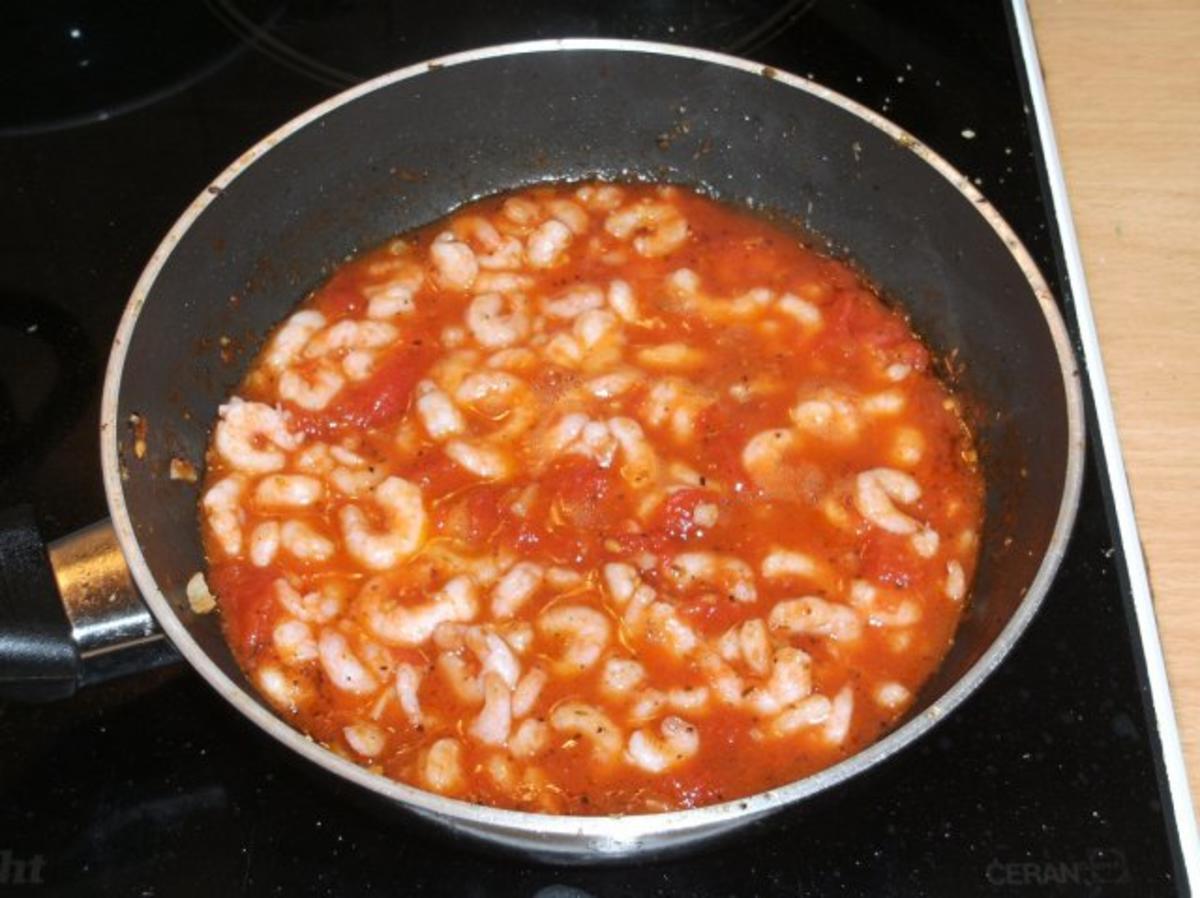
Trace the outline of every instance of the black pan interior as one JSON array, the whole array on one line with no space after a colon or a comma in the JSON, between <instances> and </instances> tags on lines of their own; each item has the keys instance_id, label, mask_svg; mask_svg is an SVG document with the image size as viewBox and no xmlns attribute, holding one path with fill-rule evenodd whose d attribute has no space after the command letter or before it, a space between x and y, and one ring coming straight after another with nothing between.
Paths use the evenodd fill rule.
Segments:
<instances>
[{"instance_id":1,"label":"black pan interior","mask_svg":"<svg viewBox=\"0 0 1200 898\"><path fill-rule=\"evenodd\" d=\"M128 509L149 569L197 642L237 682L244 683L212 617L195 617L188 610L182 587L203 562L197 533L196 488L167 478L169 459L178 455L200 463L217 406L237 383L265 333L345 256L440 216L469 199L541 180L599 176L657 178L702 186L721 198L761 206L791 218L845 254L909 312L916 328L939 354L957 350L963 367L957 386L975 409L989 490L982 555L973 599L952 652L914 710L929 706L988 648L1029 587L1049 542L1063 491L1067 454L1066 396L1054 345L1030 285L1010 252L970 199L912 150L845 109L765 74L682 57L628 51L570 50L503 56L432 68L342 104L279 143L215 196L162 266L132 335L121 387L119 421L136 412L149 422L147 456L136 460L125 427L119 435Z\"/></svg>"}]
</instances>

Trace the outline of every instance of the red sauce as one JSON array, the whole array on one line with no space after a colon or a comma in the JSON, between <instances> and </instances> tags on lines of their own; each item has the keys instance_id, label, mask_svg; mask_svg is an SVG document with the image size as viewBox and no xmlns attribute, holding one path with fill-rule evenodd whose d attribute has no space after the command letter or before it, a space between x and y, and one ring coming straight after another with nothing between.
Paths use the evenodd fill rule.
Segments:
<instances>
[{"instance_id":1,"label":"red sauce","mask_svg":"<svg viewBox=\"0 0 1200 898\"><path fill-rule=\"evenodd\" d=\"M292 723L328 746L392 777L481 803L563 813L626 813L696 806L747 795L811 774L860 750L897 722L950 646L975 564L984 488L954 397L930 370L930 354L899 311L889 307L843 263L824 257L762 219L683 190L624 184L613 203L564 185L490 199L347 263L301 306L321 313L325 330L345 321L383 321L393 337L350 360L355 346L312 356L298 349L287 368L310 381L322 369L345 381L323 408L306 408L284 395L280 370L260 358L236 393L245 400L279 407L298 441L275 472L247 471L215 447L208 454L207 486L239 475L244 485L234 509L240 545L232 551L207 507L202 512L213 586L236 657ZM506 302L524 308L526 332L509 346L485 345L466 314L494 269L480 267L471 286L454 285L430 255L434 240L449 229L477 260L499 250L468 223L480 216L521 248L508 272L529 278ZM452 655L482 690L481 660L462 636L469 630L508 639L521 676L536 668L548 675L538 698L500 742L474 738L484 700L460 695L438 658ZM394 522L374 497L387 477L413 485L427 517L416 544L384 571L367 564L348 544L345 509L358 508L369 532L379 536ZM383 616L436 601L455 574L473 577L474 613L414 644L383 635L365 596L373 583ZM564 668L572 640L545 623L553 608L572 605L600 612L609 629L595 660ZM325 633L338 633L376 688L348 692L311 653ZM496 617L491 598L498 578L518 560L538 565L545 579L513 615ZM770 673L802 652L811 683L769 710L752 707L754 689L768 690ZM602 712L618 748L604 756L593 737L555 725L555 711L580 701ZM662 607L637 620L606 579L606 564L629 564ZM521 387L508 406L453 398L466 377L504 370ZM319 480L319 501L284 508L260 500L259 483L278 474ZM329 547L320 559L284 544L254 560L255 538L290 522ZM431 383L458 409L459 433L438 437L417 406ZM373 296L418 271L410 309L370 319ZM852 629L839 636L785 621L784 609L801 599ZM493 452L507 464L502 474L482 476L451 455L456 439ZM586 415L602 448L557 444L555 428L570 414ZM535 232L556 218L570 238L546 266L533 265ZM635 421L654 463L644 474L634 451L615 439L617 419ZM279 597L281 580L302 597L330 599L337 613L302 616ZM393 684L406 663L420 676L418 717L403 708ZM612 661L640 664L644 678L625 695L605 686ZM600 308L563 318L546 305L590 286ZM747 445L770 431L786 446L767 464L750 464ZM437 780L434 745L453 741L458 755L454 782ZM864 510L872 488L889 485L893 528ZM614 216L640 203L658 208L643 225L618 234ZM648 769L634 734L669 745L664 770ZM723 663L748 697L721 699L713 669ZM755 666L739 637L767 633L767 669ZM588 385L601 375L632 371L632 382L599 397ZM547 737L536 751L522 753L517 729L529 720ZM715 560L716 573L689 575L689 555ZM277 629L289 622L311 642L298 651ZM662 727L669 717L692 729L672 743ZM616 279L628 285L635 311L612 298ZM783 733L787 713L821 719ZM636 707L656 689L665 705L655 712ZM779 573L789 556L801 552L803 572ZM359 478L356 489L338 486L338 466ZM587 315L600 336L589 346L582 321Z\"/></svg>"}]
</instances>

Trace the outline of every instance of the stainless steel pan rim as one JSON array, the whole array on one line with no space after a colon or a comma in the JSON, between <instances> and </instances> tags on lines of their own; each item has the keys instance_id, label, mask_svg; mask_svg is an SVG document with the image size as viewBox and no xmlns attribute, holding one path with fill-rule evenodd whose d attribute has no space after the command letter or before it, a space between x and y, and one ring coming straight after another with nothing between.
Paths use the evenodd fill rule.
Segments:
<instances>
[{"instance_id":1,"label":"stainless steel pan rim","mask_svg":"<svg viewBox=\"0 0 1200 898\"><path fill-rule=\"evenodd\" d=\"M921 736L972 693L1009 652L1043 601L1066 549L1081 491L1084 461L1084 422L1079 370L1063 320L1034 261L1002 218L965 177L938 155L894 123L842 95L803 78L728 55L675 45L629 40L587 38L542 40L489 47L442 57L382 75L328 99L280 127L242 155L190 204L157 248L135 286L116 333L104 383L101 418L101 459L105 490L116 534L139 591L170 639L198 673L235 708L273 738L321 768L423 815L456 822L465 830L487 830L498 843L535 850L541 835L547 853L565 856L591 851L599 857L629 855L645 847L662 846L658 837L669 833L676 845L758 817L822 791L860 773ZM857 116L911 150L963 193L1007 246L1037 298L1053 340L1061 368L1066 399L1068 446L1064 487L1051 540L1036 575L1019 607L987 651L935 704L882 739L839 764L800 780L747 798L690 810L647 815L582 817L544 814L490 808L436 795L375 774L319 746L266 709L219 669L187 632L157 584L142 553L124 499L118 451L118 402L129 343L143 306L165 261L217 193L276 145L334 109L361 96L437 68L462 65L492 57L582 50L684 57L771 78L833 104ZM555 840L570 840L571 847L555 846Z\"/></svg>"}]
</instances>

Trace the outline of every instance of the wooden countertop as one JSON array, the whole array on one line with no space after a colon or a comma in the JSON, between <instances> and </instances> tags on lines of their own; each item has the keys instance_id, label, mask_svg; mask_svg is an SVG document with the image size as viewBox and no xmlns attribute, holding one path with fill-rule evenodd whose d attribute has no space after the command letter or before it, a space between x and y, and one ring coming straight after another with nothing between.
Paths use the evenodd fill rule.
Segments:
<instances>
[{"instance_id":1,"label":"wooden countertop","mask_svg":"<svg viewBox=\"0 0 1200 898\"><path fill-rule=\"evenodd\" d=\"M1149 571L1194 801L1200 806L1200 551L1200 529L1192 510L1200 493L1200 373L1200 229L1200 53L1200 5L1193 0L1030 0L1030 7L1086 271Z\"/></svg>"}]
</instances>

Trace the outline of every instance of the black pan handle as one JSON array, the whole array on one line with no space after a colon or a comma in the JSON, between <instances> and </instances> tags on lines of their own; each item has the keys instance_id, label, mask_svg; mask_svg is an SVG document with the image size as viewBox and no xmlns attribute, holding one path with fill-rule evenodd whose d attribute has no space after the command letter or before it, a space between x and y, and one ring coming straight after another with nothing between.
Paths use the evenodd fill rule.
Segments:
<instances>
[{"instance_id":1,"label":"black pan handle","mask_svg":"<svg viewBox=\"0 0 1200 898\"><path fill-rule=\"evenodd\" d=\"M46 549L38 531L32 510L28 505L0 511L0 692L4 697L31 700L50 700L69 696L75 691L83 666L62 603L58 601L54 576Z\"/></svg>"},{"instance_id":2,"label":"black pan handle","mask_svg":"<svg viewBox=\"0 0 1200 898\"><path fill-rule=\"evenodd\" d=\"M41 538L31 507L21 506L0 511L0 697L28 701L46 701L68 697L80 687L178 661L178 654L164 636L134 587L110 523L105 520L47 545Z\"/></svg>"}]
</instances>

